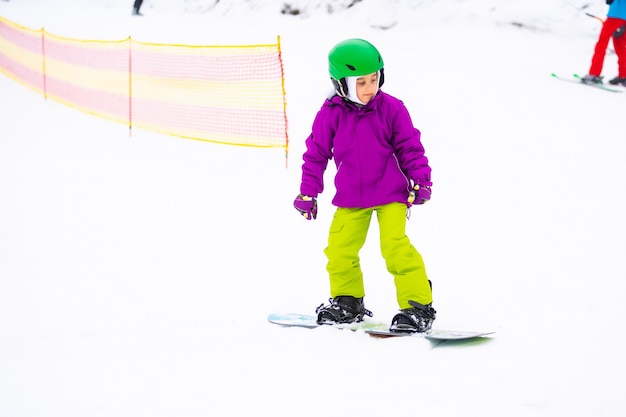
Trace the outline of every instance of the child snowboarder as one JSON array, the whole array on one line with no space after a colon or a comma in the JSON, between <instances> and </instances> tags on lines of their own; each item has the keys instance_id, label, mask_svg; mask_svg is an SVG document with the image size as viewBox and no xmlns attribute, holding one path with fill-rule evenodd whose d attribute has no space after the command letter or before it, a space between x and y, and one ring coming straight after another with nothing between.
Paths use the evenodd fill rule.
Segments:
<instances>
[{"instance_id":1,"label":"child snowboarder","mask_svg":"<svg viewBox=\"0 0 626 417\"><path fill-rule=\"evenodd\" d=\"M436 312L432 306L432 292L421 255L411 244L405 232L408 206L427 202L431 195L431 170L420 139L420 132L413 125L407 109L400 100L380 90L384 80L384 63L379 51L370 43L361 39L349 39L339 43L329 52L328 59L330 77L335 89L335 95L325 101L315 118L303 157L301 190L293 205L308 221L317 217L317 197L324 189L323 175L330 159L334 159L337 169L335 179L336 193L332 202L337 208L330 227L328 245L324 251L328 261L327 265L330 281L330 305L319 305L316 312L318 324L361 322L365 315L372 316L371 312L365 308L363 300L365 293L359 253L365 242L372 214L376 211L380 232L380 248L388 270L393 275L400 312L392 318L390 330L398 332L426 332L431 328Z\"/></svg>"},{"instance_id":2,"label":"child snowboarder","mask_svg":"<svg viewBox=\"0 0 626 417\"><path fill-rule=\"evenodd\" d=\"M626 0L606 0L606 3L610 5L606 20L604 22L595 47L589 72L581 81L588 84L602 84L603 78L601 75L607 48L611 38L613 38L613 43L618 59L618 75L608 82L613 85L621 85L626 87Z\"/></svg>"}]
</instances>

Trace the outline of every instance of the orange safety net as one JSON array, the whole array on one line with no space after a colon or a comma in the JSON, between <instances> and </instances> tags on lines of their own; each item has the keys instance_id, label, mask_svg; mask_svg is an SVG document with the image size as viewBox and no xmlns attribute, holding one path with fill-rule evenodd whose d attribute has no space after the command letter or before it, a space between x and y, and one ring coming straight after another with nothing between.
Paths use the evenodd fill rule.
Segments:
<instances>
[{"instance_id":1,"label":"orange safety net","mask_svg":"<svg viewBox=\"0 0 626 417\"><path fill-rule=\"evenodd\" d=\"M44 31L26 28L0 17L0 72L54 100L97 116L144 129L181 137L237 145L261 147L288 147L287 124L283 69L279 38L276 44L232 46L199 46L154 44L135 41L130 38L119 41L98 41L63 38Z\"/></svg>"}]
</instances>

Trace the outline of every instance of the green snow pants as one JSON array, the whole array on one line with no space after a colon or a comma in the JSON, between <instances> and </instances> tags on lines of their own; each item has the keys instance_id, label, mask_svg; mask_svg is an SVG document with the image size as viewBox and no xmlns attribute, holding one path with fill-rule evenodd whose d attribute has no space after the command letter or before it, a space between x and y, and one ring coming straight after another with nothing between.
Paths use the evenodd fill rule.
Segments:
<instances>
[{"instance_id":1,"label":"green snow pants","mask_svg":"<svg viewBox=\"0 0 626 417\"><path fill-rule=\"evenodd\" d=\"M421 254L413 246L406 235L406 205L401 203L393 203L368 209L355 208L337 208L330 227L328 246L324 251L328 259L327 270L329 274L331 297L343 296L364 297L365 293L362 271L360 265L359 253L365 242L373 211L376 211L380 232L380 248L388 271L394 278L397 300L400 310L411 307L408 301L412 300L424 305L432 303L432 294Z\"/></svg>"}]
</instances>

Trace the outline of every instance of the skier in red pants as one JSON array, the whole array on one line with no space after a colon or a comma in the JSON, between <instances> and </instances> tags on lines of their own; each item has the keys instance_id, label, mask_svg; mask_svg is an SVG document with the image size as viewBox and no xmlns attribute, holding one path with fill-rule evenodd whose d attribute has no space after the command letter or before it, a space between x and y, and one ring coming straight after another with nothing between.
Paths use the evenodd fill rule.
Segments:
<instances>
[{"instance_id":1,"label":"skier in red pants","mask_svg":"<svg viewBox=\"0 0 626 417\"><path fill-rule=\"evenodd\" d=\"M618 75L609 81L610 84L626 86L626 0L605 0L610 7L597 41L589 72L581 81L588 84L602 84L604 78L601 76L607 47L611 38L613 38L613 43L618 59Z\"/></svg>"}]
</instances>

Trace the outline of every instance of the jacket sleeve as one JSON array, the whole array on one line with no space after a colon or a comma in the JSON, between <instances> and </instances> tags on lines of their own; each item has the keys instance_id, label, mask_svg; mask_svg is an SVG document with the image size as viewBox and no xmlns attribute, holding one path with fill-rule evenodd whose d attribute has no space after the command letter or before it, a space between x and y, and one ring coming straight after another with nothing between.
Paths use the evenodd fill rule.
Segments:
<instances>
[{"instance_id":1,"label":"jacket sleeve","mask_svg":"<svg viewBox=\"0 0 626 417\"><path fill-rule=\"evenodd\" d=\"M302 178L300 189L301 194L315 197L324 191L324 184L323 177L329 161L333 155L333 139L334 133L330 123L329 124L327 118L329 108L322 108L318 113L313 123L312 132L306 140L306 150L303 155Z\"/></svg>"},{"instance_id":2,"label":"jacket sleeve","mask_svg":"<svg viewBox=\"0 0 626 417\"><path fill-rule=\"evenodd\" d=\"M407 177L422 185L432 186L431 177L431 170L428 159L425 154L425 150L421 142L421 134L419 130L414 127L407 108L399 101L397 111L394 112L393 127L393 143L400 167Z\"/></svg>"}]
</instances>

